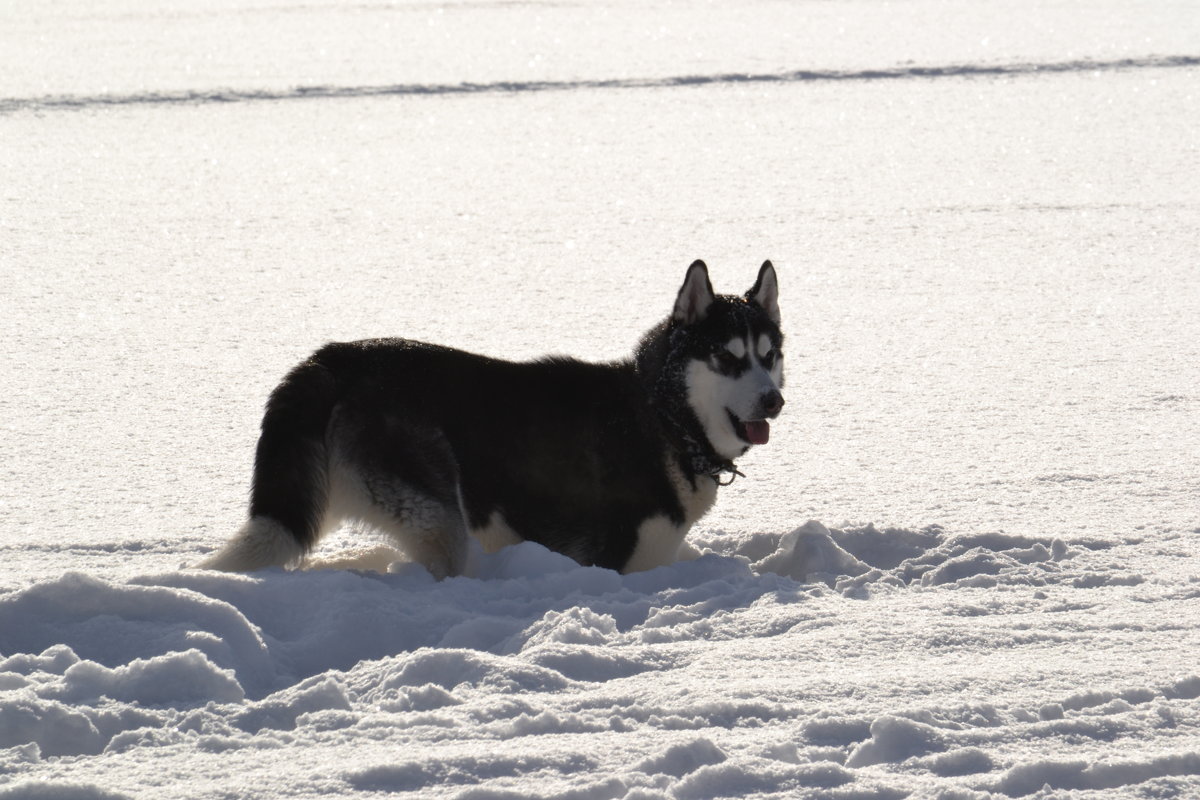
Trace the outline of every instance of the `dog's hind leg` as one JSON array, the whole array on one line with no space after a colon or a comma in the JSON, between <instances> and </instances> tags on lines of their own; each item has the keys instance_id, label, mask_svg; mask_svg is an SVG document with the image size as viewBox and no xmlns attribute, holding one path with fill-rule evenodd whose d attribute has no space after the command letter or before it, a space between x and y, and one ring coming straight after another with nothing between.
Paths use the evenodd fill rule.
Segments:
<instances>
[{"instance_id":1,"label":"dog's hind leg","mask_svg":"<svg viewBox=\"0 0 1200 800\"><path fill-rule=\"evenodd\" d=\"M334 507L345 507L345 499L356 493L361 500L354 509L347 508L346 518L356 519L387 536L393 546L413 561L424 565L437 580L461 574L466 563L468 549L466 527L458 507L398 479L383 480L379 475L359 482L358 493L348 489L338 475L334 481Z\"/></svg>"},{"instance_id":2,"label":"dog's hind leg","mask_svg":"<svg viewBox=\"0 0 1200 800\"><path fill-rule=\"evenodd\" d=\"M456 509L444 506L437 509L431 508L417 519L410 515L403 520L387 527L386 531L396 546L414 561L424 565L437 580L462 574L466 565L468 546L466 527Z\"/></svg>"},{"instance_id":3,"label":"dog's hind leg","mask_svg":"<svg viewBox=\"0 0 1200 800\"><path fill-rule=\"evenodd\" d=\"M329 474L325 525L334 526L342 522L357 522L386 536L391 546L423 565L438 579L460 574L465 566L467 552L465 526L449 485L455 478L456 469L448 449L437 437L417 439L394 429L383 434L361 426L350 410L336 413L330 429L331 464Z\"/></svg>"}]
</instances>

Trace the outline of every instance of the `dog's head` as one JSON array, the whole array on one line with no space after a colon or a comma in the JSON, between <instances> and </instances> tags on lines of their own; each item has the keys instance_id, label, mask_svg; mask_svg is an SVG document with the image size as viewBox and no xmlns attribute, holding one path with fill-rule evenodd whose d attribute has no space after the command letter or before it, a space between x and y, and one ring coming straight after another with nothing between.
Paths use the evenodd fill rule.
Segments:
<instances>
[{"instance_id":1,"label":"dog's head","mask_svg":"<svg viewBox=\"0 0 1200 800\"><path fill-rule=\"evenodd\" d=\"M777 277L770 261L763 262L754 285L742 296L714 294L704 262L698 260L689 267L667 326L671 342L669 371L682 376L687 403L713 450L722 458L731 460L745 453L751 445L767 443L769 436L769 420L777 417L783 406L783 359Z\"/></svg>"}]
</instances>

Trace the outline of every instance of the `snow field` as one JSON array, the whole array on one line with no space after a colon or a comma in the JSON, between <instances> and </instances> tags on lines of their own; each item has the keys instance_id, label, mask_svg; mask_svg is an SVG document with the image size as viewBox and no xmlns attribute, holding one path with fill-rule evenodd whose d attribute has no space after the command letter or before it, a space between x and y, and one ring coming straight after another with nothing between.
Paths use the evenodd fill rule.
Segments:
<instances>
[{"instance_id":1,"label":"snow field","mask_svg":"<svg viewBox=\"0 0 1200 800\"><path fill-rule=\"evenodd\" d=\"M809 86L465 98L331 101L331 106L255 104L59 115L50 127L33 114L5 118L7 171L17 185L47 187L6 205L6 260L24 279L9 286L0 331L12 343L10 388L0 409L12 448L3 466L11 571L0 578L8 588L61 573L63 560L108 575L171 569L239 527L262 402L280 375L325 341L399 334L515 358L560 351L594 359L621 356L665 311L690 259L707 257L718 291L744 291L765 254L774 257L782 278L790 410L776 425L783 446L748 455L749 481L726 489L711 524L729 531L785 531L807 518L1070 537L1094 530L1186 530L1194 527L1199 346L1190 326L1200 312L1200 281L1188 258L1200 247L1187 176L1199 173L1186 119L1163 111L1188 107L1190 72L1149 70L991 83L975 80ZM229 147L209 131L236 130L240 147Z\"/></svg>"},{"instance_id":2,"label":"snow field","mask_svg":"<svg viewBox=\"0 0 1200 800\"><path fill-rule=\"evenodd\" d=\"M1184 654L1195 645L1190 622L1157 618L1157 603L1195 610L1200 601L1197 583L1120 568L1142 542L1035 540L1010 535L950 536L939 530L831 529L813 521L784 536L743 539L735 550L628 577L579 565L530 543L476 559L474 576L437 582L408 566L393 574L326 571L239 576L182 571L115 584L76 572L0 598L0 651L17 654L0 661L0 725L4 772L15 778L51 768L62 782L95 791L146 789L145 761L160 752L187 783L180 796L206 796L226 774L221 764L279 749L270 772L298 797L350 791L449 796L708 797L779 793L807 797L1026 796L1042 789L1101 790L1136 784L1143 791L1182 791L1200 776L1200 676ZM1082 648L1079 663L1062 663L1074 641ZM1136 648L1126 638L1130 629L1143 632Z\"/></svg>"},{"instance_id":3,"label":"snow field","mask_svg":"<svg viewBox=\"0 0 1200 800\"><path fill-rule=\"evenodd\" d=\"M281 0L214 0L201 9L173 0L102 0L85 8L47 6L35 0L10 0L4 10L6 46L0 53L0 75L5 76L6 99L66 98L104 103L130 96L159 97L184 90L221 97L222 90L294 90L298 87L366 88L394 85L523 85L544 81L580 81L774 73L806 68L827 72L918 66L1136 59L1149 55L1193 55L1200 24L1186 0L1109 2L1082 15L1074 3L1020 0L999 8L982 3L950 10L936 0L912 0L900 6L874 0L845 0L839 3L695 2L652 3L615 0L594 7L535 2L367 2L351 7L318 1L298 9Z\"/></svg>"},{"instance_id":4,"label":"snow field","mask_svg":"<svg viewBox=\"0 0 1200 800\"><path fill-rule=\"evenodd\" d=\"M0 752L0 798L666 798L743 797L1099 800L1200 797L1200 580L1200 308L1196 14L1192 0L979 3L903 2L321 3L107 0L84 7L19 0L0 6ZM620 356L667 311L687 263L707 260L718 292L743 291L768 256L780 272L788 373L786 412L690 538L703 558L630 577L584 568L530 544L476 558L470 575L437 584L416 567L227 576L185 570L240 526L263 399L286 370L323 342L397 334L517 359L560 352L598 360ZM350 529L317 553L325 564L389 566L396 557Z\"/></svg>"}]
</instances>

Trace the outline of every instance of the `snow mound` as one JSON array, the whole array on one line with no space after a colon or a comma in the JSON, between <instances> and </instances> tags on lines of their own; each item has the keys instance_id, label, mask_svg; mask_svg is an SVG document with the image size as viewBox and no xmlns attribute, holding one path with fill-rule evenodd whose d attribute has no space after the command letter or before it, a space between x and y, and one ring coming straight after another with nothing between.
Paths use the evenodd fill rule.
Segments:
<instances>
[{"instance_id":1,"label":"snow mound","mask_svg":"<svg viewBox=\"0 0 1200 800\"><path fill-rule=\"evenodd\" d=\"M944 739L936 728L908 719L889 716L877 718L870 726L870 739L856 746L845 762L847 767L861 767L886 762L902 762L911 757L945 749Z\"/></svg>"},{"instance_id":2,"label":"snow mound","mask_svg":"<svg viewBox=\"0 0 1200 800\"><path fill-rule=\"evenodd\" d=\"M643 761L636 766L636 770L649 774L666 774L678 778L691 773L704 766L722 763L727 759L726 754L708 739L700 738L687 743L670 746L662 753Z\"/></svg>"},{"instance_id":3,"label":"snow mound","mask_svg":"<svg viewBox=\"0 0 1200 800\"><path fill-rule=\"evenodd\" d=\"M0 789L0 799L7 800L130 800L128 795L109 791L93 785L83 785L54 782L31 781Z\"/></svg>"},{"instance_id":4,"label":"snow mound","mask_svg":"<svg viewBox=\"0 0 1200 800\"><path fill-rule=\"evenodd\" d=\"M1200 775L1200 748L1188 751L1150 757L1097 762L1041 760L1020 764L1007 771L997 785L998 790L1010 796L1018 797L1032 794L1047 786L1053 789L1109 790L1166 777Z\"/></svg>"},{"instance_id":5,"label":"snow mound","mask_svg":"<svg viewBox=\"0 0 1200 800\"><path fill-rule=\"evenodd\" d=\"M758 573L771 572L798 580L823 580L832 584L839 575L859 575L869 570L868 566L835 542L830 531L819 522L812 521L780 538L776 551L752 565Z\"/></svg>"},{"instance_id":6,"label":"snow mound","mask_svg":"<svg viewBox=\"0 0 1200 800\"><path fill-rule=\"evenodd\" d=\"M473 558L474 575L435 582L422 569L385 563L386 573L326 570L235 575L182 571L113 582L75 572L0 597L0 783L9 796L120 797L121 786L88 778L116 767L118 756L170 751L201 759L227 754L279 762L278 751L301 745L347 761L329 781L341 791L426 794L436 787L467 797L544 797L900 796L918 788L1024 796L1045 787L1074 791L1193 785L1199 756L1178 737L1200 730L1200 675L1186 674L1115 685L1055 666L1075 683L1034 682L1034 688L978 693L972 688L993 678L992 652L1015 658L1022 686L1041 665L1039 652L1086 625L1090 642L1126 630L1171 625L1152 613L1156 597L1178 597L1181 586L1151 582L1135 571L1137 544L920 530L833 528L811 521L787 533L707 542L712 553L628 577L578 565L530 543ZM1173 747L1119 754L1107 743L1132 740L1171 730ZM910 664L889 684L891 664L945 655L957 666L927 676ZM75 765L73 784L40 783L67 762ZM860 685L897 698L895 704L863 703ZM734 685L721 682L733 663L741 677ZM819 707L804 700L813 691L827 698ZM751 731L771 731L767 748Z\"/></svg>"}]
</instances>

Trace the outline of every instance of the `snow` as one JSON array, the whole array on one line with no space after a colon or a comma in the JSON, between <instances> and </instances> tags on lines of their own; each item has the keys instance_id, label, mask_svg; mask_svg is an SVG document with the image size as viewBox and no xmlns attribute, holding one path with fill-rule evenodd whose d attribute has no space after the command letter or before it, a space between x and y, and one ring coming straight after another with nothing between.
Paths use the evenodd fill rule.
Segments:
<instances>
[{"instance_id":1,"label":"snow","mask_svg":"<svg viewBox=\"0 0 1200 800\"><path fill-rule=\"evenodd\" d=\"M1161 618L1163 607L1195 609L1196 583L1117 572L1113 560L1140 545L948 535L937 531L837 530L812 522L775 540L729 538L745 551L771 550L757 563L736 550L629 576L577 565L530 542L476 558L477 575L435 582L420 569L389 574L330 570L245 576L178 571L113 582L74 572L0 597L0 667L0 716L5 776L11 780L47 774L74 778L77 786L151 793L165 761L188 797L218 794L233 769L257 792L314 795L332 790L461 794L470 787L486 788L487 796L676 797L742 796L753 793L823 796L837 787L854 787L853 796L896 796L935 790L1025 796L1043 787L1088 791L1142 783L1194 791L1199 776L1200 674L1186 654L1195 647L1193 621ZM908 540L913 553L893 566L896 540Z\"/></svg>"},{"instance_id":2,"label":"snow","mask_svg":"<svg viewBox=\"0 0 1200 800\"><path fill-rule=\"evenodd\" d=\"M5 342L0 417L0 798L454 797L459 798L1067 798L1200 796L1200 233L1200 151L1195 134L1200 16L1189 2L890 2L312 3L106 1L83 8L16 0L0 8L0 330ZM777 265L787 346L787 409L688 539L701 557L631 576L585 567L530 543L472 557L468 575L438 582L361 531L339 531L319 552L321 570L230 575L187 570L241 524L262 400L289 367L324 341L400 334L518 359L553 352L598 359L620 356L669 309L687 264L705 258L718 292L745 291L764 257Z\"/></svg>"}]
</instances>

